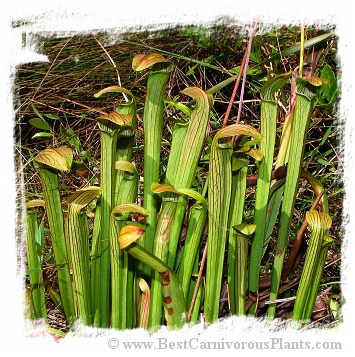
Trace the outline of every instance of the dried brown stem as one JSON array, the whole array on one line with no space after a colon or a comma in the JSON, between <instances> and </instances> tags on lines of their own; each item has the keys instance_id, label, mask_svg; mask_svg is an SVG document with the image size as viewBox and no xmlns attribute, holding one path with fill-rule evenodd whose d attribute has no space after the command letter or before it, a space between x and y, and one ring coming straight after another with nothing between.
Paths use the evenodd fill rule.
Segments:
<instances>
[{"instance_id":1,"label":"dried brown stem","mask_svg":"<svg viewBox=\"0 0 355 357\"><path fill-rule=\"evenodd\" d=\"M248 64L249 60L251 49L252 42L258 27L257 23L256 23L252 32L251 32L249 41L248 46L243 58L240 68L231 97L227 108L222 127L226 126L229 118L236 94L238 90L241 78L244 72L244 78L246 78L246 71L244 71L245 67L247 67L247 62ZM239 107L241 108L243 100L242 99L243 95L240 96ZM238 117L236 123L238 123L240 119L240 115L238 110ZM244 87L242 87L242 92L244 92ZM245 87L245 80L243 80L244 84Z\"/></svg>"},{"instance_id":2,"label":"dried brown stem","mask_svg":"<svg viewBox=\"0 0 355 357\"><path fill-rule=\"evenodd\" d=\"M204 268L206 260L207 254L207 245L208 247L207 241L204 248L203 254L200 265L200 267L196 284L193 294L189 310L188 312L187 321L190 321L194 305L197 295L199 287L201 281Z\"/></svg>"},{"instance_id":3,"label":"dried brown stem","mask_svg":"<svg viewBox=\"0 0 355 357\"><path fill-rule=\"evenodd\" d=\"M76 101L56 95L53 96L57 98L58 98L64 101L67 101L74 104L81 106L94 112L95 112L99 113L103 115L107 115L108 113L105 112L100 110L86 105Z\"/></svg>"},{"instance_id":4,"label":"dried brown stem","mask_svg":"<svg viewBox=\"0 0 355 357\"><path fill-rule=\"evenodd\" d=\"M236 123L239 123L240 120L244 94L246 79L248 69L248 65L251 51L252 44L256 33L258 29L258 25L259 24L255 23L253 28L250 33L250 35L247 52L247 56L244 67L244 71L243 80L241 88L240 99Z\"/></svg>"}]
</instances>

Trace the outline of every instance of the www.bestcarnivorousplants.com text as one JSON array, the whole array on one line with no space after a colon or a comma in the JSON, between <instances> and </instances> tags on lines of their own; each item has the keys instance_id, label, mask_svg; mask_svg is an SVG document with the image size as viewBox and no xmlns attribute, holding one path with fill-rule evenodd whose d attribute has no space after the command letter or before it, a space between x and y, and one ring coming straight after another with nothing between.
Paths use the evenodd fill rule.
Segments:
<instances>
[{"instance_id":1,"label":"www.bestcarnivorousplants.com text","mask_svg":"<svg viewBox=\"0 0 355 357\"><path fill-rule=\"evenodd\" d=\"M282 338L271 338L266 341L227 341L223 338L218 341L203 341L196 337L179 341L170 341L166 338L161 337L157 337L155 341L120 341L116 338L110 338L108 342L108 347L111 349L119 349L132 350L136 349L145 350L152 350L173 349L186 350L190 349L213 350L266 350L271 349L278 350L282 349L289 350L308 350L312 349L317 350L341 350L342 348L341 342L331 341L325 341L319 342L299 340L292 341L288 341Z\"/></svg>"}]
</instances>

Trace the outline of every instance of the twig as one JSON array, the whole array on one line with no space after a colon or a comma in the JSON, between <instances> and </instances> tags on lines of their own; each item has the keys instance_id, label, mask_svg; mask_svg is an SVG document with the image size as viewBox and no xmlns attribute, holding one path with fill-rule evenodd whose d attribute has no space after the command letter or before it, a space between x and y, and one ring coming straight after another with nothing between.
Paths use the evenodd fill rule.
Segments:
<instances>
[{"instance_id":1,"label":"twig","mask_svg":"<svg viewBox=\"0 0 355 357\"><path fill-rule=\"evenodd\" d=\"M303 23L302 22L301 29L301 33L300 50L300 58L299 73L299 77L302 78L303 74L304 56L304 50L305 32L305 27Z\"/></svg>"},{"instance_id":2,"label":"twig","mask_svg":"<svg viewBox=\"0 0 355 357\"><path fill-rule=\"evenodd\" d=\"M197 295L199 287L201 281L205 263L207 255L207 249L208 243L206 242L204 249L199 271L198 276L193 294L189 310L187 318L187 321L190 321L194 305Z\"/></svg>"},{"instance_id":3,"label":"twig","mask_svg":"<svg viewBox=\"0 0 355 357\"><path fill-rule=\"evenodd\" d=\"M266 301L265 300L264 305L274 304L275 303L280 303L294 301L296 298L296 296L293 296L291 297L278 299L270 301Z\"/></svg>"},{"instance_id":4,"label":"twig","mask_svg":"<svg viewBox=\"0 0 355 357\"><path fill-rule=\"evenodd\" d=\"M37 87L34 92L31 99L32 100L34 99L39 89L42 85L47 77L51 71L52 68L56 62L57 59L60 55L63 50L73 37L72 35L65 43L60 50L56 56L48 70L38 86Z\"/></svg>"},{"instance_id":5,"label":"twig","mask_svg":"<svg viewBox=\"0 0 355 357\"><path fill-rule=\"evenodd\" d=\"M233 91L227 108L223 123L222 127L224 127L226 126L230 115L231 109L234 103L234 99L236 95L239 86L240 80L242 75L246 60L247 56L247 51L246 51L243 58L240 68L240 70L237 77Z\"/></svg>"},{"instance_id":6,"label":"twig","mask_svg":"<svg viewBox=\"0 0 355 357\"><path fill-rule=\"evenodd\" d=\"M282 294L284 292L285 292L294 286L299 282L300 278L299 274L298 276L295 276L294 278L284 285L280 287L279 292L279 294ZM261 309L266 303L266 301L270 294L270 292L269 290L258 294L258 298L259 306ZM272 302L268 303L271 304L272 304ZM270 282L271 284L271 279Z\"/></svg>"},{"instance_id":7,"label":"twig","mask_svg":"<svg viewBox=\"0 0 355 357\"><path fill-rule=\"evenodd\" d=\"M241 115L243 101L245 86L249 60L251 51L251 47L256 33L258 29L258 25L256 22L253 29L250 33L249 43L248 46L246 64L245 62L243 79L240 96L240 101L239 105L237 118L236 123L239 123Z\"/></svg>"},{"instance_id":8,"label":"twig","mask_svg":"<svg viewBox=\"0 0 355 357\"><path fill-rule=\"evenodd\" d=\"M37 100L32 99L31 101L38 104L48 108L50 108L54 110L62 112L67 114L74 115L73 113L67 110L66 110L52 106L48 104L46 104ZM101 113L101 114L105 115L108 113L89 107L87 107L89 109L93 111L95 111ZM82 104L78 103L74 103L77 104L86 107L86 106Z\"/></svg>"},{"instance_id":9,"label":"twig","mask_svg":"<svg viewBox=\"0 0 355 357\"><path fill-rule=\"evenodd\" d=\"M250 33L250 36L248 46L243 58L240 68L231 97L227 108L222 127L226 127L229 117L230 117L231 109L234 103L234 99L238 90L239 85L243 71L244 73L244 78L246 77L246 73L248 73L243 70L248 67L247 64L249 60L251 49L252 42L254 37L257 30L257 22L254 26L254 30ZM241 106L242 98L244 96L240 96L239 106ZM240 114L239 116L239 120L237 118L237 123L239 122L240 118ZM243 78L243 80L245 86L245 81ZM244 89L242 88L243 93L244 93Z\"/></svg>"},{"instance_id":10,"label":"twig","mask_svg":"<svg viewBox=\"0 0 355 357\"><path fill-rule=\"evenodd\" d=\"M325 269L326 269L330 266L339 261L343 258L339 257L337 257L337 256L333 258L329 261L327 263L324 268Z\"/></svg>"},{"instance_id":11,"label":"twig","mask_svg":"<svg viewBox=\"0 0 355 357\"><path fill-rule=\"evenodd\" d=\"M79 102L77 102L73 100L56 95L52 95L64 101L68 101L69 102L83 107L95 112L97 112L103 115L107 115L107 113L98 109L88 106Z\"/></svg>"},{"instance_id":12,"label":"twig","mask_svg":"<svg viewBox=\"0 0 355 357\"><path fill-rule=\"evenodd\" d=\"M94 38L105 53L113 66L114 67L117 74L118 84L121 88L121 81L120 77L119 72L116 65L114 61L108 52L100 42L94 34L93 36ZM122 93L123 96L126 102L128 102L128 98L125 93Z\"/></svg>"},{"instance_id":13,"label":"twig","mask_svg":"<svg viewBox=\"0 0 355 357\"><path fill-rule=\"evenodd\" d=\"M254 103L261 102L261 99L251 99L247 100L244 100L243 103ZM213 102L223 103L224 104L229 103L229 102L221 100L218 100L218 99ZM242 101L238 100L237 101L233 101L232 104L238 104Z\"/></svg>"}]
</instances>

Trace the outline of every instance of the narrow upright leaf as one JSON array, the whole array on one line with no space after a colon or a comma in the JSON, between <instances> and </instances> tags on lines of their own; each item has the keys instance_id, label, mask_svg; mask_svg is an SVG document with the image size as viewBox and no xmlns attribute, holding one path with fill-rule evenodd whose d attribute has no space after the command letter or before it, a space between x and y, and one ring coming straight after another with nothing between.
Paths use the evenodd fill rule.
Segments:
<instances>
[{"instance_id":1,"label":"narrow upright leaf","mask_svg":"<svg viewBox=\"0 0 355 357\"><path fill-rule=\"evenodd\" d=\"M113 112L107 115L97 117L101 134L101 185L102 193L100 198L101 214L101 252L100 259L101 269L100 290L101 304L100 302L101 309L100 314L102 327L109 327L110 299L110 229L111 211L114 204L114 189L111 183L115 184L116 178L116 172L114 165L116 158L116 149L120 133L132 128L132 123L134 123L134 117L129 114L124 114Z\"/></svg>"},{"instance_id":2,"label":"narrow upright leaf","mask_svg":"<svg viewBox=\"0 0 355 357\"><path fill-rule=\"evenodd\" d=\"M69 269L69 253L67 250L64 229L64 221L61 200L59 192L59 187L58 170L69 170L72 162L73 154L70 148L61 147L63 148L49 149L44 150L33 160L38 164L43 188L43 192L46 205L46 209L55 259L58 270L58 279L62 302L66 317L70 325L75 322L76 316L74 305L74 299Z\"/></svg>"},{"instance_id":3,"label":"narrow upright leaf","mask_svg":"<svg viewBox=\"0 0 355 357\"><path fill-rule=\"evenodd\" d=\"M173 63L157 53L151 53L149 54L139 54L134 57L132 63L132 69L139 71L150 68L147 85L147 94L145 103L143 116L144 136L145 145L144 146L144 176L143 199L144 206L149 212L149 216L144 237L144 246L148 251L152 252L157 212L157 195L151 191L151 187L154 182L159 182L159 173L162 131L162 125L164 106L164 101L166 85L173 67ZM149 274L149 269L145 269L145 274Z\"/></svg>"},{"instance_id":4,"label":"narrow upright leaf","mask_svg":"<svg viewBox=\"0 0 355 357\"><path fill-rule=\"evenodd\" d=\"M182 93L191 97L195 100L195 105L191 111L191 115L189 123L179 128L179 135L173 137L172 145L166 173L166 183L160 186L167 187L171 187L178 192L184 193L181 196L173 192L169 195L163 196L162 206L157 221L153 250L154 254L171 268L175 265L176 251L185 214L187 201L196 171L205 139L213 97L198 87L189 87L182 91ZM151 290L151 309L150 326L158 325L161 318L161 290L160 277L155 273L152 283Z\"/></svg>"},{"instance_id":5,"label":"narrow upright leaf","mask_svg":"<svg viewBox=\"0 0 355 357\"><path fill-rule=\"evenodd\" d=\"M311 236L304 266L299 287L297 291L296 299L292 317L292 319L296 321L301 320L309 320L313 309L316 297L316 294L312 293L313 287L315 284L315 291L317 291L319 286L319 274L317 274L319 260L324 239L329 240L326 238L329 228L331 227L332 221L328 214L319 212L315 210L311 210L306 213L306 218L311 230ZM323 265L319 268L322 270L324 265L324 258L323 255L321 260Z\"/></svg>"},{"instance_id":6,"label":"narrow upright leaf","mask_svg":"<svg viewBox=\"0 0 355 357\"><path fill-rule=\"evenodd\" d=\"M210 165L208 195L208 201L209 213L208 217L209 227L207 259L205 308L204 311L207 318L210 322L214 322L218 317L218 309L220 297L222 274L228 227L229 210L231 197L232 177L231 157L233 152L231 142L221 140L235 135L246 135L251 136L258 140L264 139L261 134L253 128L247 125L235 124L226 127L217 132L213 140L211 147Z\"/></svg>"},{"instance_id":7,"label":"narrow upright leaf","mask_svg":"<svg viewBox=\"0 0 355 357\"><path fill-rule=\"evenodd\" d=\"M46 305L42 264L43 260L42 249L44 238L44 228L42 223L39 227L38 224L38 214L34 207L43 206L45 201L39 200L28 201L26 205L26 240L27 264L29 272L30 286L30 298L35 318L47 318Z\"/></svg>"},{"instance_id":8,"label":"narrow upright leaf","mask_svg":"<svg viewBox=\"0 0 355 357\"><path fill-rule=\"evenodd\" d=\"M88 187L74 193L67 199L68 205L67 228L68 226L68 241L71 253L71 267L73 274L74 288L78 310L78 316L82 323L86 325L90 325L93 323L91 289L90 286L90 259L89 238L89 234L85 227L87 223L85 215L82 215L82 210L94 199L100 195L100 188L96 187Z\"/></svg>"},{"instance_id":9,"label":"narrow upright leaf","mask_svg":"<svg viewBox=\"0 0 355 357\"><path fill-rule=\"evenodd\" d=\"M290 73L286 73L275 77L262 86L261 93L262 99L260 121L260 133L266 138L260 144L260 150L263 156L258 168L258 176L255 200L254 224L257 226L251 244L249 282L249 288L252 293L256 294L258 291L259 281L260 265L266 237L267 220L267 212L271 179L271 175L274 159L274 150L276 134L276 126L278 107L275 96L275 92L282 88L288 82L290 77Z\"/></svg>"},{"instance_id":10,"label":"narrow upright leaf","mask_svg":"<svg viewBox=\"0 0 355 357\"><path fill-rule=\"evenodd\" d=\"M291 224L298 187L303 156L305 143L307 137L310 118L313 111L314 100L318 84L321 85L321 82L313 80L311 82L297 77L296 81L297 85L296 88L297 96L290 141L289 156L293 160L289 160L287 170L284 192L284 198L282 202L277 243L272 276L272 281L270 291L270 300L277 299L280 282L283 263L291 228ZM276 309L276 304L270 304L267 313L269 317L274 317ZM316 81L317 86L313 85Z\"/></svg>"}]
</instances>

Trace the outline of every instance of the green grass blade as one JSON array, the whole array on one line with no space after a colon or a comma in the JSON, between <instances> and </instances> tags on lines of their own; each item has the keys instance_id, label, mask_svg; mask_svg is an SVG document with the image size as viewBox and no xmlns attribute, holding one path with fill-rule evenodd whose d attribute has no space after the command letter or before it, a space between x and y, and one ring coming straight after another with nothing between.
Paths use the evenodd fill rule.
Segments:
<instances>
[{"instance_id":1,"label":"green grass blade","mask_svg":"<svg viewBox=\"0 0 355 357\"><path fill-rule=\"evenodd\" d=\"M251 70L263 65L279 59L286 56L299 52L301 47L300 43L295 44L297 45L292 46L285 50L281 52L277 52L276 54L269 58L250 67L250 71ZM238 75L234 75L212 87L207 90L207 93L214 94L221 90L231 83L232 83L237 79ZM305 41L304 46L305 49L313 46L323 41L334 35L331 33L327 33L322 35L321 35L309 40ZM192 105L194 101L192 101L187 105Z\"/></svg>"},{"instance_id":2,"label":"green grass blade","mask_svg":"<svg viewBox=\"0 0 355 357\"><path fill-rule=\"evenodd\" d=\"M145 48L162 53L162 54L170 56L187 61L187 62L194 63L201 66L210 68L225 73L229 73L228 71L224 69L210 64L211 63L196 60L192 58L186 57L172 52L166 51L159 49L143 44L139 44L132 42L128 41L124 41L129 44Z\"/></svg>"},{"instance_id":3,"label":"green grass blade","mask_svg":"<svg viewBox=\"0 0 355 357\"><path fill-rule=\"evenodd\" d=\"M297 88L296 86L297 97L292 127L289 152L289 157L293 159L288 163L284 192L284 198L282 202L280 218L280 227L278 233L274 263L273 267L272 280L270 291L270 300L277 299L285 253L288 243L291 226L291 222L297 193L304 148L308 131L310 117L313 111L313 99L315 98L317 86L321 85L321 81L315 81L313 76L308 81L297 77ZM267 313L268 317L274 317L276 309L276 304L270 304Z\"/></svg>"},{"instance_id":4,"label":"green grass blade","mask_svg":"<svg viewBox=\"0 0 355 357\"><path fill-rule=\"evenodd\" d=\"M52 286L48 285L47 287L50 298L51 298L55 305L63 315L64 317L65 313L64 310L63 310L61 297L60 295Z\"/></svg>"},{"instance_id":5,"label":"green grass blade","mask_svg":"<svg viewBox=\"0 0 355 357\"><path fill-rule=\"evenodd\" d=\"M255 68L280 59L291 55L300 52L301 48L306 49L315 46L315 45L324 41L334 35L333 33L326 33L321 35L320 35L305 41L302 45L301 42L300 42L280 52L279 50L275 55L274 55L265 60L260 62L255 65L250 67L250 71L251 70Z\"/></svg>"},{"instance_id":6,"label":"green grass blade","mask_svg":"<svg viewBox=\"0 0 355 357\"><path fill-rule=\"evenodd\" d=\"M141 47L148 48L155 51L158 51L163 54L175 57L179 59L185 60L188 62L194 63L201 66L206 67L225 73L230 74L230 72L224 69L210 64L211 63L196 60L194 59L170 52L158 49L152 47L147 45L134 43L135 42L125 41L127 43ZM265 64L279 60L279 59L290 55L295 53L299 53L301 47L301 43L297 43L283 51L277 53L269 58L249 68L252 69ZM304 42L304 49L311 47L319 43L324 41L334 35L331 33L326 33L308 40ZM237 76L233 76L231 82L235 80ZM209 92L214 94L217 90L213 91Z\"/></svg>"}]
</instances>

